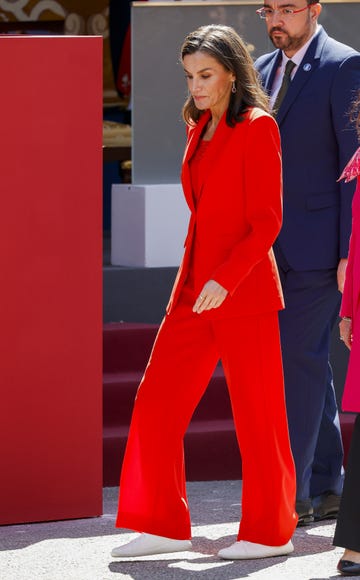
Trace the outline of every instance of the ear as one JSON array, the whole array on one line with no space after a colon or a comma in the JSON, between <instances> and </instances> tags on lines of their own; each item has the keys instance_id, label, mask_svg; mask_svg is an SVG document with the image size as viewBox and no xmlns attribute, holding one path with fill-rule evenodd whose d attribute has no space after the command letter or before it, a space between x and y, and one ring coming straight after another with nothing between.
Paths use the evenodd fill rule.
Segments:
<instances>
[{"instance_id":1,"label":"ear","mask_svg":"<svg viewBox=\"0 0 360 580\"><path fill-rule=\"evenodd\" d=\"M322 6L318 1L318 3L311 5L310 12L311 16L313 20L317 20L319 17L322 10Z\"/></svg>"}]
</instances>

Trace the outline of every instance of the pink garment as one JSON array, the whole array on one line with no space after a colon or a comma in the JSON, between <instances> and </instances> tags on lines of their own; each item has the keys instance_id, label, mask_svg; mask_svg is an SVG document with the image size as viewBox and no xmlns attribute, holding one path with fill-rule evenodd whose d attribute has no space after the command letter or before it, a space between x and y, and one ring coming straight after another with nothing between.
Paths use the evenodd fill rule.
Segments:
<instances>
[{"instance_id":1,"label":"pink garment","mask_svg":"<svg viewBox=\"0 0 360 580\"><path fill-rule=\"evenodd\" d=\"M357 185L353 200L352 209L352 231L350 242L349 257L346 272L346 278L340 314L342 316L347 316L352 318L352 325L353 339L342 402L343 411L360 412L360 390L359 386L360 368L360 310L359 306L360 302L360 148L359 148L346 167L341 177L349 181L357 176Z\"/></svg>"},{"instance_id":2,"label":"pink garment","mask_svg":"<svg viewBox=\"0 0 360 580\"><path fill-rule=\"evenodd\" d=\"M339 179L340 180L345 178L345 182L348 182L357 177L360 173L360 147L359 147L344 169Z\"/></svg>"}]
</instances>

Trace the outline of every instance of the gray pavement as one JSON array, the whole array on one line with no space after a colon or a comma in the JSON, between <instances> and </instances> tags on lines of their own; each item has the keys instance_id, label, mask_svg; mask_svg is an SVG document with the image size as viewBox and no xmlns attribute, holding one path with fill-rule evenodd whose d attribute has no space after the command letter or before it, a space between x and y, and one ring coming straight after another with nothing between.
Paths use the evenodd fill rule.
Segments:
<instances>
[{"instance_id":1,"label":"gray pavement","mask_svg":"<svg viewBox=\"0 0 360 580\"><path fill-rule=\"evenodd\" d=\"M336 565L343 549L332 547L332 540L335 524L333 520L297 529L293 539L295 550L290 556L258 560L233 562L221 560L216 556L217 551L235 541L240 510L241 481L216 481L212 482L193 482L188 484L188 492L193 528L193 551L175 554L147 557L131 561L114 560L110 555L112 548L135 536L127 530L114 530L118 488L104 488L104 515L98 518L20 525L0 526L0 580L183 580L235 580L245 578L275 580L320 580L341 578L336 571Z\"/></svg>"}]
</instances>

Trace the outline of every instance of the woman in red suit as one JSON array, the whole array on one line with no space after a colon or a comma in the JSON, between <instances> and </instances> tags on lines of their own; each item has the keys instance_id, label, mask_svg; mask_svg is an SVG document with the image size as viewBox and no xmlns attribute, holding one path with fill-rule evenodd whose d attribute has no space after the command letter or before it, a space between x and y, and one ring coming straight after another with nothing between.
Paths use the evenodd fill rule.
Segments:
<instances>
[{"instance_id":1,"label":"woman in red suit","mask_svg":"<svg viewBox=\"0 0 360 580\"><path fill-rule=\"evenodd\" d=\"M352 213L353 219L348 262L341 308L340 337L350 350L349 363L344 390L342 404L343 410L357 413L346 469L344 485L334 538L334 545L344 547L345 551L338 564L338 569L342 574L347 576L360 575L360 410L360 390L359 386L360 366L360 338L359 334L360 320L360 179L360 146L345 169L341 177L348 181L357 178L357 185L352 204ZM357 114L356 124L360 141L360 90L354 106L354 110Z\"/></svg>"},{"instance_id":2,"label":"woman in red suit","mask_svg":"<svg viewBox=\"0 0 360 580\"><path fill-rule=\"evenodd\" d=\"M227 26L209 25L187 35L180 54L190 93L182 111L189 132L182 167L183 190L191 213L184 255L164 318L137 394L121 476L118 514L116 525L142 532L133 541L112 551L114 557L130 557L157 553L181 551L191 548L191 525L185 486L183 439L192 415L208 384L217 363L221 359L227 381L243 468L242 515L237 542L219 552L220 557L231 559L257 558L288 554L293 550L291 538L297 522L295 510L295 475L287 428L277 310L283 308L282 292L271 247L280 229L282 214L281 154L278 127L268 112L267 99L261 88L250 56L243 42L233 29Z\"/></svg>"}]
</instances>

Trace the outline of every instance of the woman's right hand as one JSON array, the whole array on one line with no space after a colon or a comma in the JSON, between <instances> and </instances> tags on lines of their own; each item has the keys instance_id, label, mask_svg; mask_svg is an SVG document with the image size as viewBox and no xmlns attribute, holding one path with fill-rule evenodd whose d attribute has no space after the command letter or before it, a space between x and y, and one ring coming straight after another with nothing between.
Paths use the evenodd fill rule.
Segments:
<instances>
[{"instance_id":1,"label":"woman's right hand","mask_svg":"<svg viewBox=\"0 0 360 580\"><path fill-rule=\"evenodd\" d=\"M224 287L214 280L209 280L204 286L195 303L193 307L193 312L199 314L204 311L220 307L223 302L227 296L228 292Z\"/></svg>"},{"instance_id":2,"label":"woman's right hand","mask_svg":"<svg viewBox=\"0 0 360 580\"><path fill-rule=\"evenodd\" d=\"M353 340L352 333L352 320L342 319L339 324L340 336L340 340L343 340L345 345L347 346L349 350L351 350L352 340Z\"/></svg>"}]
</instances>

